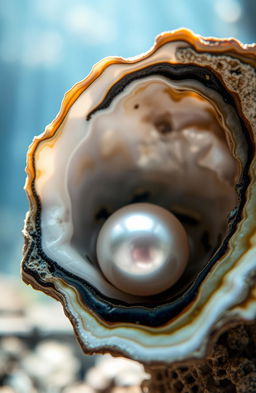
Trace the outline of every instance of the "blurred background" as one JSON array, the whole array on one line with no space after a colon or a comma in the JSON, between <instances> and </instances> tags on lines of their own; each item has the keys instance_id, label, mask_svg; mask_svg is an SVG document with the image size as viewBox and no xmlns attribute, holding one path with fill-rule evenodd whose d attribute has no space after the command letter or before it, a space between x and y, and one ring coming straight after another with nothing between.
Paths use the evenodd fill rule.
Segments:
<instances>
[{"instance_id":1,"label":"blurred background","mask_svg":"<svg viewBox=\"0 0 256 393\"><path fill-rule=\"evenodd\" d=\"M79 364L72 378L77 379L77 370L83 374L89 360L81 355L80 351L73 339L71 330L63 315L60 305L21 283L19 269L23 241L21 232L24 218L28 205L23 188L25 177L24 167L27 148L34 136L40 134L57 113L64 94L72 85L85 77L95 62L106 56L115 55L126 57L133 56L148 50L152 46L155 36L161 32L182 27L186 27L201 35L221 37L233 36L245 43L256 42L256 0L131 0L127 1L109 0L0 0L0 84L1 88L0 135L0 167L1 175L0 214L0 333L2 356L15 357L15 368L26 351L27 357L40 351L42 335L46 341L43 345L52 345L52 351L56 354L57 342L62 342L64 346L60 352L68 345L75 358L79 358ZM0 386L5 386L5 392L30 392L27 386L23 391L18 378L15 385L8 382L12 371L1 371L1 356L0 359ZM23 382L29 377L31 391L63 391L63 387L49 390L45 387L36 388L33 378L23 366ZM55 320L49 321L49 307L55 308ZM12 356L8 348L13 348Z\"/></svg>"}]
</instances>

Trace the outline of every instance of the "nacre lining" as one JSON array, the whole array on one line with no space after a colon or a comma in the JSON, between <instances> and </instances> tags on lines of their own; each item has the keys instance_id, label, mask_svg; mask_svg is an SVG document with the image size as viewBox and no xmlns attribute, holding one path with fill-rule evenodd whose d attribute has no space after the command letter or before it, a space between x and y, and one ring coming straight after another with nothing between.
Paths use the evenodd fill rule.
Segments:
<instances>
[{"instance_id":1,"label":"nacre lining","mask_svg":"<svg viewBox=\"0 0 256 393\"><path fill-rule=\"evenodd\" d=\"M204 40L187 31L163 34L150 52L137 59L106 59L95 67L88 78L76 86L67 94L60 114L41 137L35 140L29 152L27 190L31 204L25 231L26 240L23 273L25 280L62 301L83 348L90 352L110 351L117 354L123 354L143 362L173 362L204 356L212 337L212 333L238 318L250 320L256 316L255 295L251 289L256 268L255 223L255 195L252 191L255 178L252 163L255 144L252 101L254 79L255 51L252 47L244 47L235 41ZM96 238L105 220L121 207L137 202L155 203L174 213L186 228L190 245L190 258L187 268L176 285L159 295L144 297L128 295L114 287L104 279L99 268L95 250Z\"/></svg>"},{"instance_id":2,"label":"nacre lining","mask_svg":"<svg viewBox=\"0 0 256 393\"><path fill-rule=\"evenodd\" d=\"M179 291L189 286L208 261L211 254L220 244L220 233L223 240L227 230L227 215L238 205L237 195L234 187L235 175L238 179L238 166L230 152L234 145L229 134L231 127L238 136L241 131L230 106L217 94L206 89L198 83L196 86L200 94L195 92L195 83L188 81L171 82L164 77L152 76L130 83L106 109L95 114L90 121L85 121L86 115L82 95L79 100L83 106L82 123L73 124L81 120L73 116L72 111L68 114L60 136L55 143L51 162L48 144L41 151L37 160L40 169L40 163L59 168L46 180L41 176L38 180L38 190L43 206L41 216L42 238L42 247L48 256L56 261L63 268L101 289L101 293L106 296L138 304L139 298L125 295L109 285L102 276L96 265L96 239L105 217L101 218L102 210L107 216L119 208L132 202L141 191L149 195L146 201L157 204L185 218L184 225L189 234L192 249L189 263ZM155 124L163 119L171 122L172 131L168 133L159 132ZM83 135L72 153L72 141L74 129ZM203 97L207 94L222 108L222 112L208 100ZM167 297L177 295L175 287ZM60 177L61 168L66 168L65 173ZM239 155L241 167L243 164L243 156ZM63 163L67 154L69 158L67 164ZM202 245L202 239L205 235L206 245ZM207 185L202 194L202 183ZM140 108L134 108L139 101ZM86 200L86 208L81 209ZM190 221L197 223L191 226ZM67 132L72 128L72 134ZM119 192L113 193L114 188Z\"/></svg>"}]
</instances>

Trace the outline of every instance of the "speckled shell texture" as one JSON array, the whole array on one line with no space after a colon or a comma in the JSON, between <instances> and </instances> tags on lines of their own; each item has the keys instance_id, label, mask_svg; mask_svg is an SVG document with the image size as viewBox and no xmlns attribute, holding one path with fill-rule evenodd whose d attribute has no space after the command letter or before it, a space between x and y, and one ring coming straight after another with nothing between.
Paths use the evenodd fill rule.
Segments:
<instances>
[{"instance_id":1,"label":"speckled shell texture","mask_svg":"<svg viewBox=\"0 0 256 393\"><path fill-rule=\"evenodd\" d=\"M233 39L216 39L197 36L185 29L161 34L150 51L138 57L129 59L117 58L107 58L95 65L89 75L75 86L65 95L59 114L40 136L35 138L28 151L26 191L30 202L30 210L27 215L24 230L25 242L22 272L24 281L60 301L67 316L73 325L77 337L85 353L100 353L109 352L126 356L145 363L171 363L205 357L219 334L230 325L239 320L252 321L256 315L256 290L255 285L256 263L256 200L255 177L256 99L256 46L244 45ZM49 165L43 166L42 151L53 149L64 133L64 128L71 114L75 118L80 116L79 101L89 99L85 94L102 80L104 85L101 92L92 99L83 115L85 124L99 112L103 112L131 81L157 75L176 80L184 78L189 81L194 78L209 89L221 95L224 103L231 106L239 120L245 155L239 179L235 186L239 202L229 219L229 230L217 250L184 290L171 298L158 296L149 302L139 299L130 300L109 291L109 295L90 279L68 270L46 252L42 238L45 228L41 221L46 200L41 195L40 182L47 171L55 170ZM70 128L69 133L73 133L73 145L77 136ZM233 144L239 146L239 140L234 139Z\"/></svg>"}]
</instances>

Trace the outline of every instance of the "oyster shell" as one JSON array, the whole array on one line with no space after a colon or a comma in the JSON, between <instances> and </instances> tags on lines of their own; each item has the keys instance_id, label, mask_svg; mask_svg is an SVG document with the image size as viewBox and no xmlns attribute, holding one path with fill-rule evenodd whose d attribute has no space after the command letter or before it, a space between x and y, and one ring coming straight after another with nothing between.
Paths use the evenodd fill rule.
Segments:
<instances>
[{"instance_id":1,"label":"oyster shell","mask_svg":"<svg viewBox=\"0 0 256 393\"><path fill-rule=\"evenodd\" d=\"M237 320L254 320L256 311L255 292L256 250L255 245L255 158L255 46L245 46L234 40L204 39L184 29L159 35L151 51L133 59L107 58L96 64L87 78L73 87L65 96L60 112L57 117L31 145L28 153L26 190L31 204L24 228L25 242L23 265L23 279L28 283L61 301L85 352L110 352L127 356L145 363L174 362L205 356L215 334ZM121 207L136 202L154 203L174 213L186 229L190 243L189 263L180 280L169 289L155 296L136 296L123 292L107 281L99 268L96 255L96 239L105 220Z\"/></svg>"}]
</instances>

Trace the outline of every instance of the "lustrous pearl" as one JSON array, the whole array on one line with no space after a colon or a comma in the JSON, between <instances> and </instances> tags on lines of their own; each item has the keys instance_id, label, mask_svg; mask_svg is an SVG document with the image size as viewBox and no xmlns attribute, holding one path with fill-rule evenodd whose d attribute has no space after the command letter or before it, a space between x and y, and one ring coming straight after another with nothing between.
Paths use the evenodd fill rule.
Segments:
<instances>
[{"instance_id":1,"label":"lustrous pearl","mask_svg":"<svg viewBox=\"0 0 256 393\"><path fill-rule=\"evenodd\" d=\"M107 219L100 232L97 241L97 256L99 265L106 278L116 287L125 292L133 295L146 296L157 294L171 287L180 277L184 271L188 260L189 248L187 235L181 223L175 216L165 209L156 205L145 203L138 203L129 205L120 209Z\"/></svg>"}]
</instances>

